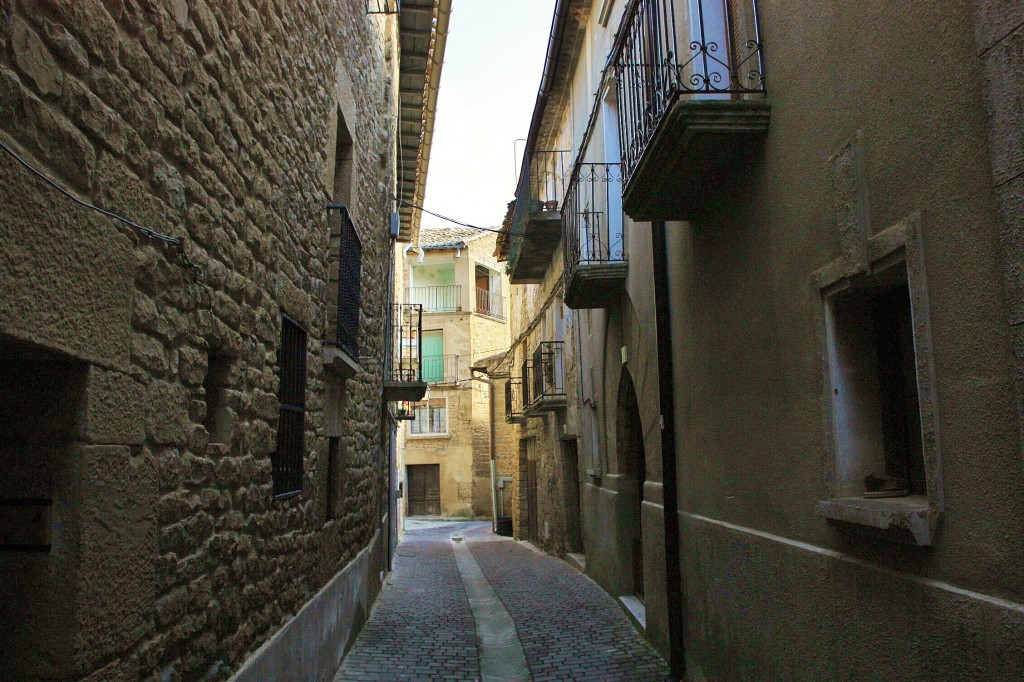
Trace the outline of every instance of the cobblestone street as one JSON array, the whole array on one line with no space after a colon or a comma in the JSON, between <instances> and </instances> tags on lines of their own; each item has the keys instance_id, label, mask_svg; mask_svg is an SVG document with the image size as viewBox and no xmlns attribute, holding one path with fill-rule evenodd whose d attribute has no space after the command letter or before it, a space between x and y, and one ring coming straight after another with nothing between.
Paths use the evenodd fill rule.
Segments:
<instances>
[{"instance_id":1,"label":"cobblestone street","mask_svg":"<svg viewBox=\"0 0 1024 682\"><path fill-rule=\"evenodd\" d=\"M613 599L593 582L559 560L530 550L521 543L491 535L489 523L419 523L412 521L399 547L394 571L386 583L367 622L337 674L336 681L459 680L662 680L667 674L666 664L634 629ZM515 627L502 631L501 620L506 617ZM452 536L462 536L462 544L451 541Z\"/></svg>"}]
</instances>

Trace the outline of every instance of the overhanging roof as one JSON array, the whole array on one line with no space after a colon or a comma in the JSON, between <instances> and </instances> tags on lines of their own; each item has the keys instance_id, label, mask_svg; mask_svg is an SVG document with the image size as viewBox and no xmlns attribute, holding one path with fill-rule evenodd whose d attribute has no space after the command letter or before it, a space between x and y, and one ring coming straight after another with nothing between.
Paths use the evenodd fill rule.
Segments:
<instances>
[{"instance_id":1,"label":"overhanging roof","mask_svg":"<svg viewBox=\"0 0 1024 682\"><path fill-rule=\"evenodd\" d=\"M431 149L438 92L447 37L452 0L402 0L399 18L400 59L399 64L399 147L397 151L400 227L398 241L408 242L415 239L419 229L421 211L407 204L422 205Z\"/></svg>"}]
</instances>

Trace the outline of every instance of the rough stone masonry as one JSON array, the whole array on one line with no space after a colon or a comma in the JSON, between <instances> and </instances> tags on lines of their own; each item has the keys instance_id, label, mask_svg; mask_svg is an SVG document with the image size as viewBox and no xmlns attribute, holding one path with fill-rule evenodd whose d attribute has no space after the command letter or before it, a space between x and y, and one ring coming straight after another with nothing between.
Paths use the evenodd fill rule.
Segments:
<instances>
[{"instance_id":1,"label":"rough stone masonry","mask_svg":"<svg viewBox=\"0 0 1024 682\"><path fill-rule=\"evenodd\" d=\"M4 553L0 566L0 677L7 679L224 679L374 538L387 507L381 395L388 250L387 213L395 176L396 62L392 20L367 15L360 0L0 0L0 140L73 193L161 233L185 237L184 250L206 274L198 282L174 248L72 203L40 182L5 153L0 159L0 328L2 417L12 427L0 443L0 497L27 496L51 499L54 534L49 553ZM362 243L361 371L347 382L348 408L341 416L342 447L348 458L337 513L326 519L326 376L320 354L328 329L329 200L339 93L348 100L357 181L349 207ZM271 464L278 421L277 365L283 313L309 332L303 495L281 502L271 499ZM210 358L221 364L226 435L211 443L207 410ZM46 411L64 406L72 417L64 432L46 428ZM371 560L369 592L375 591L377 570Z\"/></svg>"}]
</instances>

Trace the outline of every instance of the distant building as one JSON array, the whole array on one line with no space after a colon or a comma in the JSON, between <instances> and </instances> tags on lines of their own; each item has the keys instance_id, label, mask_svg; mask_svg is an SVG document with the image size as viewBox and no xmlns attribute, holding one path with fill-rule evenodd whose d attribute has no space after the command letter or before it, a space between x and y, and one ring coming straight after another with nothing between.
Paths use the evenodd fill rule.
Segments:
<instances>
[{"instance_id":1,"label":"distant building","mask_svg":"<svg viewBox=\"0 0 1024 682\"><path fill-rule=\"evenodd\" d=\"M422 309L422 333L413 352L421 355L413 359L429 389L423 399L403 405L404 417L399 433L399 471L404 484L404 515L491 517L491 505L490 385L473 378L472 368L481 360L508 349L508 279L493 256L495 233L471 228L421 229L417 244L398 245L395 258L402 302ZM495 407L499 415L504 403L498 402Z\"/></svg>"},{"instance_id":2,"label":"distant building","mask_svg":"<svg viewBox=\"0 0 1024 682\"><path fill-rule=\"evenodd\" d=\"M521 421L516 533L555 553L568 555L633 614L637 623L687 679L1014 679L1024 663L1024 569L1016 559L1024 532L1019 323L1024 89L1024 13L1019 2L833 4L814 8L796 0L760 4L747 0L557 0L548 54L512 212L498 245L512 282L512 351L504 361L512 383L509 418Z\"/></svg>"},{"instance_id":3,"label":"distant building","mask_svg":"<svg viewBox=\"0 0 1024 682\"><path fill-rule=\"evenodd\" d=\"M451 0L387 2L227 3L217 2L107 3L92 1L4 4L0 12L0 194L0 497L0 679L73 679L330 679L377 593L394 541L389 455L395 434L384 385L394 385L390 327L393 238L416 240L419 214L394 198L418 205L422 197ZM86 201L127 219L112 219L55 191L27 166Z\"/></svg>"}]
</instances>

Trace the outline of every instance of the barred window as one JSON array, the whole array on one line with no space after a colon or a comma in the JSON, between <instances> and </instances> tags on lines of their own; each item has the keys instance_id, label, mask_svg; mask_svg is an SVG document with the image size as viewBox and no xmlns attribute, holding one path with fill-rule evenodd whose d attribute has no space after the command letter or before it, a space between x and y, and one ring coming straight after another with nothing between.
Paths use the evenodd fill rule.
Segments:
<instances>
[{"instance_id":1,"label":"barred window","mask_svg":"<svg viewBox=\"0 0 1024 682\"><path fill-rule=\"evenodd\" d=\"M279 406L280 414L277 437L277 447L272 461L273 475L273 492L275 499L293 496L302 493L303 472L307 337L307 333L292 319L282 315L281 347L279 353Z\"/></svg>"},{"instance_id":2,"label":"barred window","mask_svg":"<svg viewBox=\"0 0 1024 682\"><path fill-rule=\"evenodd\" d=\"M431 399L414 403L413 410L413 419L410 426L410 433L414 435L447 435L447 398L431 398Z\"/></svg>"}]
</instances>

